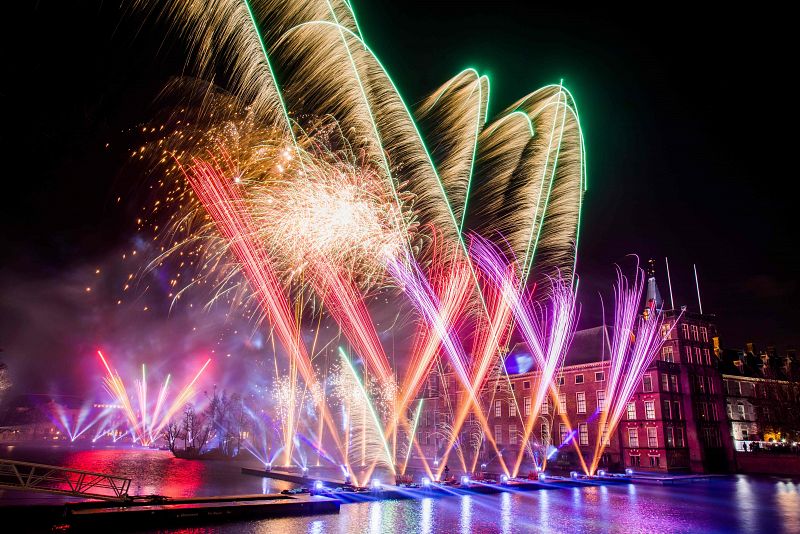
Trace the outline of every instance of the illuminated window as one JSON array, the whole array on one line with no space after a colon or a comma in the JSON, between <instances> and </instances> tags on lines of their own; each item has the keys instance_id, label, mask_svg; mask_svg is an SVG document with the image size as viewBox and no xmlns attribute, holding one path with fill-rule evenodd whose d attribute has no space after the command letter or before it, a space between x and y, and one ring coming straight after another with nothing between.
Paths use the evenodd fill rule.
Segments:
<instances>
[{"instance_id":1,"label":"illuminated window","mask_svg":"<svg viewBox=\"0 0 800 534\"><path fill-rule=\"evenodd\" d=\"M584 383L584 375L582 374L576 374L575 377L575 384L580 384Z\"/></svg>"},{"instance_id":2,"label":"illuminated window","mask_svg":"<svg viewBox=\"0 0 800 534\"><path fill-rule=\"evenodd\" d=\"M685 354L686 362L690 364L694 363L693 360L692 354L692 350L690 346L685 346Z\"/></svg>"},{"instance_id":3,"label":"illuminated window","mask_svg":"<svg viewBox=\"0 0 800 534\"><path fill-rule=\"evenodd\" d=\"M587 423L581 423L578 425L579 429L579 445L589 445L588 434L588 427Z\"/></svg>"},{"instance_id":4,"label":"illuminated window","mask_svg":"<svg viewBox=\"0 0 800 534\"><path fill-rule=\"evenodd\" d=\"M549 435L549 427L547 423L541 425L541 436L542 442L546 444L549 443L550 438Z\"/></svg>"},{"instance_id":5,"label":"illuminated window","mask_svg":"<svg viewBox=\"0 0 800 534\"><path fill-rule=\"evenodd\" d=\"M530 416L531 410L531 397L525 397L524 400L524 416L526 417Z\"/></svg>"},{"instance_id":6,"label":"illuminated window","mask_svg":"<svg viewBox=\"0 0 800 534\"><path fill-rule=\"evenodd\" d=\"M503 443L502 437L502 426L500 425L495 425L494 430L495 439L495 443L499 445Z\"/></svg>"},{"instance_id":7,"label":"illuminated window","mask_svg":"<svg viewBox=\"0 0 800 534\"><path fill-rule=\"evenodd\" d=\"M698 328L696 325L691 325L691 329L692 339L696 341L699 341Z\"/></svg>"},{"instance_id":8,"label":"illuminated window","mask_svg":"<svg viewBox=\"0 0 800 534\"><path fill-rule=\"evenodd\" d=\"M669 391L669 375L665 374L661 374L661 379L662 391Z\"/></svg>"},{"instance_id":9,"label":"illuminated window","mask_svg":"<svg viewBox=\"0 0 800 534\"><path fill-rule=\"evenodd\" d=\"M566 414L567 412L566 394L559 394L559 409L561 414Z\"/></svg>"},{"instance_id":10,"label":"illuminated window","mask_svg":"<svg viewBox=\"0 0 800 534\"><path fill-rule=\"evenodd\" d=\"M653 448L659 447L658 446L657 429L654 427L648 427L647 430L648 443L648 447Z\"/></svg>"},{"instance_id":11,"label":"illuminated window","mask_svg":"<svg viewBox=\"0 0 800 534\"><path fill-rule=\"evenodd\" d=\"M501 417L502 415L502 403L500 400L496 400L495 403L495 417Z\"/></svg>"},{"instance_id":12,"label":"illuminated window","mask_svg":"<svg viewBox=\"0 0 800 534\"><path fill-rule=\"evenodd\" d=\"M516 404L512 398L510 401L509 399L509 417L516 417L517 413L516 406Z\"/></svg>"},{"instance_id":13,"label":"illuminated window","mask_svg":"<svg viewBox=\"0 0 800 534\"><path fill-rule=\"evenodd\" d=\"M662 360L667 362L674 363L674 360L673 349L672 345L667 345L662 348Z\"/></svg>"},{"instance_id":14,"label":"illuminated window","mask_svg":"<svg viewBox=\"0 0 800 534\"><path fill-rule=\"evenodd\" d=\"M741 419L746 419L746 413L745 406L742 402L738 404L738 409L739 415Z\"/></svg>"},{"instance_id":15,"label":"illuminated window","mask_svg":"<svg viewBox=\"0 0 800 534\"><path fill-rule=\"evenodd\" d=\"M671 324L667 322L668 323L663 323L661 326L661 330L662 338L667 339L669 339L671 330L670 331Z\"/></svg>"},{"instance_id":16,"label":"illuminated window","mask_svg":"<svg viewBox=\"0 0 800 534\"><path fill-rule=\"evenodd\" d=\"M509 427L509 444L512 445L516 445L517 443L517 434L516 425L514 424L510 424Z\"/></svg>"},{"instance_id":17,"label":"illuminated window","mask_svg":"<svg viewBox=\"0 0 800 534\"><path fill-rule=\"evenodd\" d=\"M648 392L652 392L653 388L652 385L652 378L650 374L648 374L643 377L643 391L647 393Z\"/></svg>"},{"instance_id":18,"label":"illuminated window","mask_svg":"<svg viewBox=\"0 0 800 534\"><path fill-rule=\"evenodd\" d=\"M644 403L645 407L646 419L655 419L655 416L654 401L645 401Z\"/></svg>"},{"instance_id":19,"label":"illuminated window","mask_svg":"<svg viewBox=\"0 0 800 534\"><path fill-rule=\"evenodd\" d=\"M705 349L703 349L704 358L705 358L706 365L712 365L710 354L710 350L707 348Z\"/></svg>"},{"instance_id":20,"label":"illuminated window","mask_svg":"<svg viewBox=\"0 0 800 534\"><path fill-rule=\"evenodd\" d=\"M682 323L681 325L683 338L685 339L689 339L689 325L685 323Z\"/></svg>"},{"instance_id":21,"label":"illuminated window","mask_svg":"<svg viewBox=\"0 0 800 534\"><path fill-rule=\"evenodd\" d=\"M550 402L549 397L546 397L543 401L541 409L541 414L544 415L549 415Z\"/></svg>"},{"instance_id":22,"label":"illuminated window","mask_svg":"<svg viewBox=\"0 0 800 534\"><path fill-rule=\"evenodd\" d=\"M635 428L630 428L628 429L629 445L630 447L635 448L639 446L638 437L638 430Z\"/></svg>"},{"instance_id":23,"label":"illuminated window","mask_svg":"<svg viewBox=\"0 0 800 534\"><path fill-rule=\"evenodd\" d=\"M674 432L672 427L667 427L665 431L665 443L667 447L674 447L675 445L674 436Z\"/></svg>"},{"instance_id":24,"label":"illuminated window","mask_svg":"<svg viewBox=\"0 0 800 534\"><path fill-rule=\"evenodd\" d=\"M597 408L598 412L603 412L605 408L604 404L605 398L605 391L603 390L598 390L596 394L597 394Z\"/></svg>"},{"instance_id":25,"label":"illuminated window","mask_svg":"<svg viewBox=\"0 0 800 534\"><path fill-rule=\"evenodd\" d=\"M697 364L701 364L702 366L703 362L701 356L701 350L699 347L695 347L694 351L695 353L695 359Z\"/></svg>"},{"instance_id":26,"label":"illuminated window","mask_svg":"<svg viewBox=\"0 0 800 534\"><path fill-rule=\"evenodd\" d=\"M706 327L700 327L700 336L702 341L704 342L708 342L708 331Z\"/></svg>"},{"instance_id":27,"label":"illuminated window","mask_svg":"<svg viewBox=\"0 0 800 534\"><path fill-rule=\"evenodd\" d=\"M627 419L630 420L634 420L637 418L635 402L630 402L628 403L627 404Z\"/></svg>"},{"instance_id":28,"label":"illuminated window","mask_svg":"<svg viewBox=\"0 0 800 534\"><path fill-rule=\"evenodd\" d=\"M585 392L576 392L577 413L581 414L586 413L586 399Z\"/></svg>"},{"instance_id":29,"label":"illuminated window","mask_svg":"<svg viewBox=\"0 0 800 534\"><path fill-rule=\"evenodd\" d=\"M566 443L569 433L567 429L567 425L563 423L561 423L560 425L559 423L559 428L561 439L561 444L562 444Z\"/></svg>"}]
</instances>

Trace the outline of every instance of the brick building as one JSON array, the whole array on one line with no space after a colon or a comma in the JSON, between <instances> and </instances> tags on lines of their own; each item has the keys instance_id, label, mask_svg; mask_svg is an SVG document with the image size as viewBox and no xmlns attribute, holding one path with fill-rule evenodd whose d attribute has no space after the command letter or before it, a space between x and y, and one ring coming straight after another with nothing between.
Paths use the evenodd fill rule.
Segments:
<instances>
[{"instance_id":1,"label":"brick building","mask_svg":"<svg viewBox=\"0 0 800 534\"><path fill-rule=\"evenodd\" d=\"M665 310L664 334L668 334L658 358L647 369L639 386L627 404L622 420L608 441L598 466L615 470L627 468L665 472L725 472L733 465L733 445L726 415L726 398L715 345L717 335L712 316L684 310ZM593 458L597 443L600 412L605 409L605 386L608 376L610 344L614 332L610 326L577 331L558 380L558 397L545 402L528 441L522 441L539 373L527 369L531 360L523 343L513 347L505 361L508 373L489 379L480 394L481 404L493 437L507 465L513 465L521 447L525 449L521 473L531 470L546 458L550 466L566 470L581 469L580 456L588 464ZM416 437L429 464L437 463L445 451L454 407L466 400L454 376L446 373L442 378L431 376L423 393L426 399ZM455 443L459 451L451 453L449 461L457 466L463 457L466 467L485 463L488 470L499 471L499 462L474 416L470 414ZM647 300L648 306L663 307L652 269L649 274Z\"/></svg>"}]
</instances>

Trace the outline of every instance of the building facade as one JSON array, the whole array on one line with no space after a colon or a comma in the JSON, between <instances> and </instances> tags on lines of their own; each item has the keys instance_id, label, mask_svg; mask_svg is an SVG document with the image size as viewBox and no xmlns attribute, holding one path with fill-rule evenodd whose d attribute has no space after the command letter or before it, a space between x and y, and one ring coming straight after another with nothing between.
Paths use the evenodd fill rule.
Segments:
<instances>
[{"instance_id":1,"label":"building facade","mask_svg":"<svg viewBox=\"0 0 800 534\"><path fill-rule=\"evenodd\" d=\"M513 347L506 361L506 372L488 380L479 394L491 440L487 439L475 413L471 413L455 440L455 451L446 459L469 470L479 464L497 472L504 465L522 465L518 472L534 471L544 465L567 470L583 470L599 455L596 466L614 470L627 469L661 472L727 472L735 466L733 441L728 420L727 388L721 375L717 333L713 316L690 312L685 309L664 311L664 343L657 357L647 369L638 387L626 404L622 419L609 436L598 436L605 401L612 328L598 327L576 332L562 370L556 378L558 391L545 401L536 421L529 420L540 373L526 370L519 362L530 361L523 343ZM438 464L454 439L451 433L453 408L467 401L453 373L440 378L432 375L424 394L423 411L417 434L421 448L415 453L429 463ZM654 308L663 308L651 264L644 315ZM498 458L492 439L503 458ZM597 447L601 438L606 446Z\"/></svg>"}]
</instances>

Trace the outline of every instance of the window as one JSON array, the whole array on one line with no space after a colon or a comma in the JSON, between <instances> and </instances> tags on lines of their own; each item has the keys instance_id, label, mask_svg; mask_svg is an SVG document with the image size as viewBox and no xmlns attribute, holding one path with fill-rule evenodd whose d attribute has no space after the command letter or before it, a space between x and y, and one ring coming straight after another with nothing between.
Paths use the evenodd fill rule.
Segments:
<instances>
[{"instance_id":1,"label":"window","mask_svg":"<svg viewBox=\"0 0 800 534\"><path fill-rule=\"evenodd\" d=\"M557 377L557 384L560 386L564 385L565 381L563 374L562 376Z\"/></svg>"},{"instance_id":2,"label":"window","mask_svg":"<svg viewBox=\"0 0 800 534\"><path fill-rule=\"evenodd\" d=\"M526 417L530 416L531 408L531 397L525 397L524 400L524 416Z\"/></svg>"},{"instance_id":3,"label":"window","mask_svg":"<svg viewBox=\"0 0 800 534\"><path fill-rule=\"evenodd\" d=\"M661 325L661 330L662 338L665 339L669 339L670 335L671 329L670 330L671 324L667 322Z\"/></svg>"},{"instance_id":4,"label":"window","mask_svg":"<svg viewBox=\"0 0 800 534\"><path fill-rule=\"evenodd\" d=\"M671 381L672 391L676 393L679 392L678 381L678 376L676 375L670 375Z\"/></svg>"},{"instance_id":5,"label":"window","mask_svg":"<svg viewBox=\"0 0 800 534\"><path fill-rule=\"evenodd\" d=\"M695 347L694 350L696 363L702 365L703 363L701 356L701 350L699 347Z\"/></svg>"},{"instance_id":6,"label":"window","mask_svg":"<svg viewBox=\"0 0 800 534\"><path fill-rule=\"evenodd\" d=\"M549 415L550 401L549 397L545 397L542 404L541 410L541 414L544 415Z\"/></svg>"},{"instance_id":7,"label":"window","mask_svg":"<svg viewBox=\"0 0 800 534\"><path fill-rule=\"evenodd\" d=\"M630 402L628 403L627 404L627 419L630 420L634 420L637 418L635 402Z\"/></svg>"},{"instance_id":8,"label":"window","mask_svg":"<svg viewBox=\"0 0 800 534\"><path fill-rule=\"evenodd\" d=\"M496 444L501 445L503 442L502 437L502 426L500 425L495 425L494 430L494 435Z\"/></svg>"},{"instance_id":9,"label":"window","mask_svg":"<svg viewBox=\"0 0 800 534\"><path fill-rule=\"evenodd\" d=\"M721 441L718 429L714 427L704 427L703 430L703 438L704 442L707 447L721 447Z\"/></svg>"},{"instance_id":10,"label":"window","mask_svg":"<svg viewBox=\"0 0 800 534\"><path fill-rule=\"evenodd\" d=\"M700 418L706 420L708 420L708 404L704 402L699 402L698 405L698 413Z\"/></svg>"},{"instance_id":11,"label":"window","mask_svg":"<svg viewBox=\"0 0 800 534\"><path fill-rule=\"evenodd\" d=\"M665 445L668 447L674 447L675 443L674 438L674 431L672 427L667 427L665 430Z\"/></svg>"},{"instance_id":12,"label":"window","mask_svg":"<svg viewBox=\"0 0 800 534\"><path fill-rule=\"evenodd\" d=\"M733 412L733 408L731 403L729 401L726 406L727 406L727 414L729 419L734 419Z\"/></svg>"},{"instance_id":13,"label":"window","mask_svg":"<svg viewBox=\"0 0 800 534\"><path fill-rule=\"evenodd\" d=\"M690 346L685 346L685 355L687 363L691 364L694 363L692 355L692 350Z\"/></svg>"},{"instance_id":14,"label":"window","mask_svg":"<svg viewBox=\"0 0 800 534\"><path fill-rule=\"evenodd\" d=\"M575 377L575 384L580 384L584 383L584 375L582 374L576 374Z\"/></svg>"},{"instance_id":15,"label":"window","mask_svg":"<svg viewBox=\"0 0 800 534\"><path fill-rule=\"evenodd\" d=\"M543 443L548 444L550 439L549 434L549 427L547 423L541 425L541 438Z\"/></svg>"},{"instance_id":16,"label":"window","mask_svg":"<svg viewBox=\"0 0 800 534\"><path fill-rule=\"evenodd\" d=\"M674 429L675 437L675 446L678 447L684 447L683 429L681 428L676 428Z\"/></svg>"},{"instance_id":17,"label":"window","mask_svg":"<svg viewBox=\"0 0 800 534\"><path fill-rule=\"evenodd\" d=\"M711 410L712 420L717 421L719 420L718 413L718 407L716 403L711 403Z\"/></svg>"},{"instance_id":18,"label":"window","mask_svg":"<svg viewBox=\"0 0 800 534\"><path fill-rule=\"evenodd\" d=\"M672 345L667 345L662 348L662 360L666 362L674 363L673 349Z\"/></svg>"},{"instance_id":19,"label":"window","mask_svg":"<svg viewBox=\"0 0 800 534\"><path fill-rule=\"evenodd\" d=\"M513 398L512 400L509 400L509 417L516 417L517 415L517 411L516 404Z\"/></svg>"},{"instance_id":20,"label":"window","mask_svg":"<svg viewBox=\"0 0 800 534\"><path fill-rule=\"evenodd\" d=\"M561 414L566 414L567 412L566 394L559 394L559 410Z\"/></svg>"},{"instance_id":21,"label":"window","mask_svg":"<svg viewBox=\"0 0 800 534\"><path fill-rule=\"evenodd\" d=\"M425 432L425 444L428 445L430 444L430 434L429 432Z\"/></svg>"},{"instance_id":22,"label":"window","mask_svg":"<svg viewBox=\"0 0 800 534\"><path fill-rule=\"evenodd\" d=\"M669 390L669 375L665 374L661 374L661 380L662 390L668 392Z\"/></svg>"},{"instance_id":23,"label":"window","mask_svg":"<svg viewBox=\"0 0 800 534\"><path fill-rule=\"evenodd\" d=\"M502 401L500 400L496 400L495 403L495 417L501 417L502 415Z\"/></svg>"},{"instance_id":24,"label":"window","mask_svg":"<svg viewBox=\"0 0 800 534\"><path fill-rule=\"evenodd\" d=\"M706 365L712 365L710 355L710 350L706 347L703 351L705 361Z\"/></svg>"},{"instance_id":25,"label":"window","mask_svg":"<svg viewBox=\"0 0 800 534\"><path fill-rule=\"evenodd\" d=\"M639 446L638 437L638 430L635 428L628 428L628 439L630 447L635 448Z\"/></svg>"},{"instance_id":26,"label":"window","mask_svg":"<svg viewBox=\"0 0 800 534\"><path fill-rule=\"evenodd\" d=\"M586 397L585 392L577 392L576 395L577 409L577 413L581 414L586 413Z\"/></svg>"},{"instance_id":27,"label":"window","mask_svg":"<svg viewBox=\"0 0 800 534\"><path fill-rule=\"evenodd\" d=\"M638 454L632 455L634 454L630 455L630 466L635 467L639 467L640 465L640 455Z\"/></svg>"},{"instance_id":28,"label":"window","mask_svg":"<svg viewBox=\"0 0 800 534\"><path fill-rule=\"evenodd\" d=\"M647 393L647 392L651 392L653 391L652 382L652 377L649 373L643 377L643 391Z\"/></svg>"},{"instance_id":29,"label":"window","mask_svg":"<svg viewBox=\"0 0 800 534\"><path fill-rule=\"evenodd\" d=\"M696 325L691 325L690 330L691 328L692 339L696 341L699 341L698 328Z\"/></svg>"},{"instance_id":30,"label":"window","mask_svg":"<svg viewBox=\"0 0 800 534\"><path fill-rule=\"evenodd\" d=\"M529 381L523 381L523 389L525 390L529 390L531 387L531 382Z\"/></svg>"},{"instance_id":31,"label":"window","mask_svg":"<svg viewBox=\"0 0 800 534\"><path fill-rule=\"evenodd\" d=\"M649 459L650 467L659 467L660 463L660 457L661 456L658 455L654 456L649 456Z\"/></svg>"},{"instance_id":32,"label":"window","mask_svg":"<svg viewBox=\"0 0 800 534\"><path fill-rule=\"evenodd\" d=\"M700 329L700 337L703 342L708 342L708 331L706 327L701 326Z\"/></svg>"},{"instance_id":33,"label":"window","mask_svg":"<svg viewBox=\"0 0 800 534\"><path fill-rule=\"evenodd\" d=\"M674 401L673 404L673 416L674 418L679 420L681 419L681 415L680 402L678 401Z\"/></svg>"},{"instance_id":34,"label":"window","mask_svg":"<svg viewBox=\"0 0 800 534\"><path fill-rule=\"evenodd\" d=\"M711 376L709 376L707 377L708 385L708 389L709 393L713 394L715 393L714 382Z\"/></svg>"},{"instance_id":35,"label":"window","mask_svg":"<svg viewBox=\"0 0 800 534\"><path fill-rule=\"evenodd\" d=\"M598 412L603 412L605 409L604 403L605 399L605 391L603 390L599 390L596 392L597 398L597 408Z\"/></svg>"},{"instance_id":36,"label":"window","mask_svg":"<svg viewBox=\"0 0 800 534\"><path fill-rule=\"evenodd\" d=\"M517 443L517 438L516 425L514 424L510 424L509 427L509 444L512 445L516 445Z\"/></svg>"},{"instance_id":37,"label":"window","mask_svg":"<svg viewBox=\"0 0 800 534\"><path fill-rule=\"evenodd\" d=\"M579 445L589 445L588 434L588 423L581 423L578 425L579 431Z\"/></svg>"},{"instance_id":38,"label":"window","mask_svg":"<svg viewBox=\"0 0 800 534\"><path fill-rule=\"evenodd\" d=\"M601 382L605 380L604 374L605 373L601 371L599 372L595 372L595 381L597 382Z\"/></svg>"},{"instance_id":39,"label":"window","mask_svg":"<svg viewBox=\"0 0 800 534\"><path fill-rule=\"evenodd\" d=\"M662 418L665 419L671 419L671 404L669 400L664 400L663 403Z\"/></svg>"},{"instance_id":40,"label":"window","mask_svg":"<svg viewBox=\"0 0 800 534\"><path fill-rule=\"evenodd\" d=\"M567 425L563 423L560 423L559 426L560 435L561 439L561 444L562 444L566 443L569 433L567 429Z\"/></svg>"},{"instance_id":41,"label":"window","mask_svg":"<svg viewBox=\"0 0 800 534\"><path fill-rule=\"evenodd\" d=\"M653 427L648 427L647 430L648 443L648 447L653 448L658 447L657 428Z\"/></svg>"},{"instance_id":42,"label":"window","mask_svg":"<svg viewBox=\"0 0 800 534\"><path fill-rule=\"evenodd\" d=\"M682 324L681 325L683 338L685 339L689 339L689 328L688 324L684 323Z\"/></svg>"},{"instance_id":43,"label":"window","mask_svg":"<svg viewBox=\"0 0 800 534\"><path fill-rule=\"evenodd\" d=\"M738 412L741 419L746 419L746 413L745 406L743 403L739 403L738 406Z\"/></svg>"},{"instance_id":44,"label":"window","mask_svg":"<svg viewBox=\"0 0 800 534\"><path fill-rule=\"evenodd\" d=\"M646 419L655 419L655 416L654 401L646 401L644 402L645 408L645 413Z\"/></svg>"},{"instance_id":45,"label":"window","mask_svg":"<svg viewBox=\"0 0 800 534\"><path fill-rule=\"evenodd\" d=\"M694 377L695 386L695 390L700 393L705 393L705 382L704 377L696 375Z\"/></svg>"}]
</instances>

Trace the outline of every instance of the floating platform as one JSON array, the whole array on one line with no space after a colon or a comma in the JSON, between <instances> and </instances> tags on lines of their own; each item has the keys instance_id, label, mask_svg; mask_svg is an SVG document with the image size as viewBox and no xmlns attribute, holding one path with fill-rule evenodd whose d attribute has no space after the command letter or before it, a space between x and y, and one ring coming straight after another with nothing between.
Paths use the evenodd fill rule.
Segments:
<instances>
[{"instance_id":1,"label":"floating platform","mask_svg":"<svg viewBox=\"0 0 800 534\"><path fill-rule=\"evenodd\" d=\"M450 484L430 483L425 486L416 484L410 485L381 485L375 488L346 486L341 482L289 475L271 470L243 468L242 473L250 475L259 476L292 482L308 488L311 495L318 495L335 499L344 504L349 503L382 500L418 499L429 497L440 497L477 494L495 494L507 492L533 491L581 487L626 484L653 484L662 485L683 484L708 481L715 475L638 475L609 474L601 476L586 476L566 477L549 475L544 479L511 479L505 482L470 480L469 484L448 483Z\"/></svg>"},{"instance_id":2,"label":"floating platform","mask_svg":"<svg viewBox=\"0 0 800 534\"><path fill-rule=\"evenodd\" d=\"M302 516L339 513L340 500L318 495L305 494L289 495L277 494L265 494L188 498L180 499L162 498L139 502L121 503L95 502L79 502L47 507L34 506L14 507L13 511L0 507L4 517L18 524L41 524L44 517L36 517L44 511L49 525L65 525L78 530L90 530L103 529L113 531L144 528L155 529L178 525L195 524L208 524L220 522L293 516Z\"/></svg>"}]
</instances>

